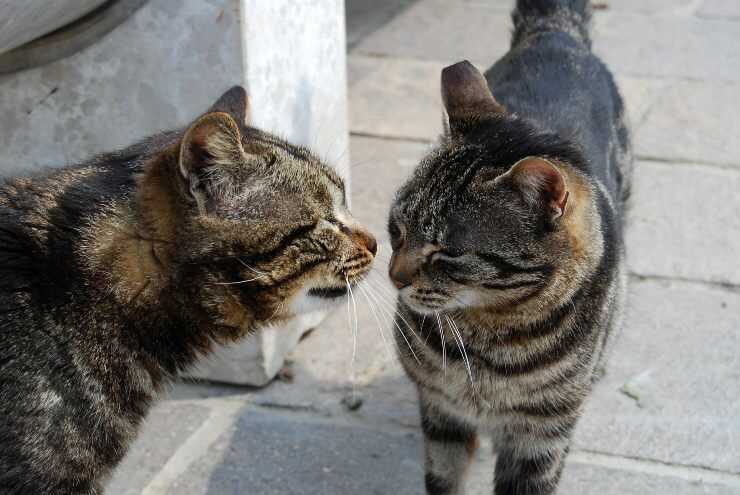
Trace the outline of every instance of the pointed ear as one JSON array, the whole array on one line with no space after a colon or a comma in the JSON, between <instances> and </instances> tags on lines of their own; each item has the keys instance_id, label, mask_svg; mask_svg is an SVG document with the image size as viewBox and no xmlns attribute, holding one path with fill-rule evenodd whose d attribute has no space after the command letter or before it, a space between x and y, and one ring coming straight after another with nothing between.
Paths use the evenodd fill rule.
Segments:
<instances>
[{"instance_id":1,"label":"pointed ear","mask_svg":"<svg viewBox=\"0 0 740 495\"><path fill-rule=\"evenodd\" d=\"M544 158L536 157L527 157L514 164L510 170L496 179L496 183L508 180L524 194L525 200L533 204L544 204L548 209L552 221L561 217L565 210L569 194L565 177L561 171L552 163Z\"/></svg>"},{"instance_id":2,"label":"pointed ear","mask_svg":"<svg viewBox=\"0 0 740 495\"><path fill-rule=\"evenodd\" d=\"M212 112L204 115L194 122L186 132L181 142L179 152L179 171L193 199L198 203L199 208L203 212L213 192L207 185L208 179L223 169L243 161L245 156L238 127L234 120L229 114L222 112Z\"/></svg>"},{"instance_id":3,"label":"pointed ear","mask_svg":"<svg viewBox=\"0 0 740 495\"><path fill-rule=\"evenodd\" d=\"M249 100L246 90L242 87L237 85L231 88L223 94L211 108L208 112L223 112L229 114L236 121L238 125L249 125Z\"/></svg>"},{"instance_id":4,"label":"pointed ear","mask_svg":"<svg viewBox=\"0 0 740 495\"><path fill-rule=\"evenodd\" d=\"M444 68L441 75L441 86L442 100L450 121L450 125L454 130L454 122L468 118L481 115L504 112L504 108L496 102L484 77L468 60Z\"/></svg>"}]
</instances>

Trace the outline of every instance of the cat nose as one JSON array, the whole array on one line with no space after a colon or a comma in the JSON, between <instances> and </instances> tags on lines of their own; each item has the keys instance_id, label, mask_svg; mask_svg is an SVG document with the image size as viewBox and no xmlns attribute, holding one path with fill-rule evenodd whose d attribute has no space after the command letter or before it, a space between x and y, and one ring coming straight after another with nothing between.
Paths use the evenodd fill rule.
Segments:
<instances>
[{"instance_id":1,"label":"cat nose","mask_svg":"<svg viewBox=\"0 0 740 495\"><path fill-rule=\"evenodd\" d=\"M406 256L396 253L395 252L392 256L389 269L389 277L397 289L401 289L407 286L411 285L412 281L418 270L418 265L411 260Z\"/></svg>"},{"instance_id":2,"label":"cat nose","mask_svg":"<svg viewBox=\"0 0 740 495\"><path fill-rule=\"evenodd\" d=\"M362 229L355 229L353 232L354 241L363 246L374 256L377 254L377 242L375 238L369 231Z\"/></svg>"}]
</instances>

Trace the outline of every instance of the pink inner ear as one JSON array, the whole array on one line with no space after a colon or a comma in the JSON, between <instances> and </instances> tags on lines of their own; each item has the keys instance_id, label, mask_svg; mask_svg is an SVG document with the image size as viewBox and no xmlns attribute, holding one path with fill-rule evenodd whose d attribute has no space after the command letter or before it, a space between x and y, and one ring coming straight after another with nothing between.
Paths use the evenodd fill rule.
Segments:
<instances>
[{"instance_id":1,"label":"pink inner ear","mask_svg":"<svg viewBox=\"0 0 740 495\"><path fill-rule=\"evenodd\" d=\"M190 165L193 169L200 169L208 166L208 160L212 158L212 157L207 148L207 138L213 133L218 131L218 127L214 123L208 122L193 129L190 135L189 151L192 157Z\"/></svg>"},{"instance_id":2,"label":"pink inner ear","mask_svg":"<svg viewBox=\"0 0 740 495\"><path fill-rule=\"evenodd\" d=\"M240 136L237 125L231 116L224 112L210 112L199 118L186 133L181 144L180 164L182 173L186 176L190 173L211 165L210 161L218 154L228 154L231 147L236 151L241 151L239 142ZM213 136L222 144L214 145L210 142Z\"/></svg>"},{"instance_id":3,"label":"pink inner ear","mask_svg":"<svg viewBox=\"0 0 740 495\"><path fill-rule=\"evenodd\" d=\"M564 176L555 165L544 159L536 157L529 157L518 162L512 168L511 172L513 179L524 187L544 198L548 204L556 210L559 216L564 210L569 195Z\"/></svg>"}]
</instances>

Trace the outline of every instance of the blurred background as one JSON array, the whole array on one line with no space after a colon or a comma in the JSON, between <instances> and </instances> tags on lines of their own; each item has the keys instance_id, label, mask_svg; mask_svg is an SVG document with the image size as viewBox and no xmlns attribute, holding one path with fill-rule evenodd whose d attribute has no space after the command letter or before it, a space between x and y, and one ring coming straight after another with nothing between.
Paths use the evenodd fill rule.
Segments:
<instances>
[{"instance_id":1,"label":"blurred background","mask_svg":"<svg viewBox=\"0 0 740 495\"><path fill-rule=\"evenodd\" d=\"M313 317L220 354L173 388L152 413L138 441L109 484L107 494L278 494L423 494L423 470L415 393L383 340L389 339L394 295L385 275L389 250L384 221L393 193L441 131L439 71L465 57L484 70L508 50L513 0L222 0L76 1L56 12L51 4L31 14L17 2L0 0L0 27L0 175L10 175L45 166L60 165L127 144L154 131L183 125L208 107L223 90L236 83L249 87L255 123L315 148L351 182L353 213L380 238L378 266L363 290L357 290L358 348L353 360L353 306ZM736 0L594 0L593 46L615 74L631 117L636 165L627 234L630 293L625 324L615 344L606 376L596 389L577 431L560 494L740 494L740 109L740 2ZM491 494L493 462L489 443L483 441L472 470L468 493Z\"/></svg>"}]
</instances>

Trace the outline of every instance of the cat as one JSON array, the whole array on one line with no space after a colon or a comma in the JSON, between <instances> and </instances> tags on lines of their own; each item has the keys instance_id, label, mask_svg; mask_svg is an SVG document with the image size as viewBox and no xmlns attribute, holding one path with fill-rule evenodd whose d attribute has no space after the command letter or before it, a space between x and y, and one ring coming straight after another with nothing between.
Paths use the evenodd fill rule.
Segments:
<instances>
[{"instance_id":1,"label":"cat","mask_svg":"<svg viewBox=\"0 0 740 495\"><path fill-rule=\"evenodd\" d=\"M417 336L396 334L403 369L418 388L425 455L425 484L428 495L464 494L465 471L476 448L478 431L492 434L496 456L494 479L496 495L543 495L555 493L576 423L603 365L606 342L619 325L626 284L623 241L623 220L632 160L629 133L621 96L607 67L591 52L588 25L591 10L586 0L519 0L513 13L514 29L511 50L483 75L466 60L442 70L442 97L447 116L446 131L396 195L389 214L389 232L393 249L388 274L399 291L397 302L399 328L406 326Z\"/></svg>"},{"instance_id":2,"label":"cat","mask_svg":"<svg viewBox=\"0 0 740 495\"><path fill-rule=\"evenodd\" d=\"M100 155L88 162L29 177L6 179L0 186L0 458L0 492L4 494L101 494L104 482L125 453L160 389L209 350L214 342L232 342L269 325L338 300L369 271L377 248L375 238L348 213L343 180L309 151L247 125L248 98L243 88L233 87L187 129L162 133L118 152Z\"/></svg>"}]
</instances>

